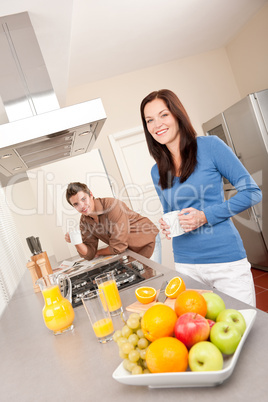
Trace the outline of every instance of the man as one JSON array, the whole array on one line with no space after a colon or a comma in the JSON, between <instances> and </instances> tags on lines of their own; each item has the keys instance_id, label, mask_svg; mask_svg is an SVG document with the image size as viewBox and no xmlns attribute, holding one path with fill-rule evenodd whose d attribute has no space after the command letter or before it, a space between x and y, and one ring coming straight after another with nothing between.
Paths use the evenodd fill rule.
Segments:
<instances>
[{"instance_id":1,"label":"man","mask_svg":"<svg viewBox=\"0 0 268 402\"><path fill-rule=\"evenodd\" d=\"M152 256L155 250L156 238L159 232L157 228L148 218L144 217L128 208L125 203L114 198L94 198L93 194L85 184L77 182L69 183L66 193L66 198L69 204L73 206L81 214L80 223L80 228L83 241L75 246L80 256L88 260L94 259L94 257L119 254L129 249L148 258ZM98 243L99 239L109 246L98 250ZM70 236L67 232L64 239L70 243ZM157 246L161 247L161 243L157 242ZM159 258L154 261L161 262Z\"/></svg>"}]
</instances>

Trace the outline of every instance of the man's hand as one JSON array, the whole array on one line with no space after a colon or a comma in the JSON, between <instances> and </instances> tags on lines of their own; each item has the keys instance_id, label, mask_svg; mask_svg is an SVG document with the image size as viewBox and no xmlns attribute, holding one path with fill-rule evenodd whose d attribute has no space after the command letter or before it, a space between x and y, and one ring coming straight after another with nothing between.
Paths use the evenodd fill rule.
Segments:
<instances>
[{"instance_id":1,"label":"man's hand","mask_svg":"<svg viewBox=\"0 0 268 402\"><path fill-rule=\"evenodd\" d=\"M80 254L85 255L87 254L87 246L83 243L79 244L75 245L75 246L77 250ZM68 231L65 235L65 240L67 243L71 243L71 241L70 236Z\"/></svg>"},{"instance_id":2,"label":"man's hand","mask_svg":"<svg viewBox=\"0 0 268 402\"><path fill-rule=\"evenodd\" d=\"M102 248L98 250L97 251L95 255L95 258L101 256L114 255L114 253L110 247L111 246L106 246L108 247Z\"/></svg>"},{"instance_id":3,"label":"man's hand","mask_svg":"<svg viewBox=\"0 0 268 402\"><path fill-rule=\"evenodd\" d=\"M65 234L65 240L67 243L71 243L70 236L68 232Z\"/></svg>"}]
</instances>

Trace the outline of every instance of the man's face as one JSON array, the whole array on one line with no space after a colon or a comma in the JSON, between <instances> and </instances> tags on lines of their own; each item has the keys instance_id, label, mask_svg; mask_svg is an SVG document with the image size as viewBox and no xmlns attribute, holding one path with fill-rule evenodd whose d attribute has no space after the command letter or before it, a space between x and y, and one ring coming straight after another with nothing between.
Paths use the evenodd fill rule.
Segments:
<instances>
[{"instance_id":1,"label":"man's face","mask_svg":"<svg viewBox=\"0 0 268 402\"><path fill-rule=\"evenodd\" d=\"M95 211L95 207L93 195L91 192L89 196L88 194L82 191L81 191L76 194L77 195L71 196L69 200L73 207L80 213L86 216L90 215Z\"/></svg>"}]
</instances>

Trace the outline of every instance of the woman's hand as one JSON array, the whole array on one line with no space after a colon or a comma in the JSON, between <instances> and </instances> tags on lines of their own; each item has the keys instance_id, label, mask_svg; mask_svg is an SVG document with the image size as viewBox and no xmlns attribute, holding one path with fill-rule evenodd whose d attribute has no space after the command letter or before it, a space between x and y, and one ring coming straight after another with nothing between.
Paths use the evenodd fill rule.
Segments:
<instances>
[{"instance_id":1,"label":"woman's hand","mask_svg":"<svg viewBox=\"0 0 268 402\"><path fill-rule=\"evenodd\" d=\"M68 232L65 234L65 240L67 243L71 243L70 236Z\"/></svg>"},{"instance_id":2,"label":"woman's hand","mask_svg":"<svg viewBox=\"0 0 268 402\"><path fill-rule=\"evenodd\" d=\"M162 217L159 221L160 225L160 230L161 228L162 232L166 237L166 238L170 240L171 239L170 234L170 227L163 219Z\"/></svg>"},{"instance_id":3,"label":"woman's hand","mask_svg":"<svg viewBox=\"0 0 268 402\"><path fill-rule=\"evenodd\" d=\"M179 217L180 224L182 228L185 232L189 232L192 231L205 224L207 221L206 217L203 211L198 210L194 208L184 208L186 209L182 209L178 215Z\"/></svg>"}]
</instances>

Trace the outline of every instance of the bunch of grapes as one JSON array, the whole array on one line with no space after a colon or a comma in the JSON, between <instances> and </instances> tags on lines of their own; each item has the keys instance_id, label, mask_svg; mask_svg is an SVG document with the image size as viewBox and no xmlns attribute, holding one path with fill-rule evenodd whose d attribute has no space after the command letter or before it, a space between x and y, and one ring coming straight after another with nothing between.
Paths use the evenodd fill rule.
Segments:
<instances>
[{"instance_id":1,"label":"bunch of grapes","mask_svg":"<svg viewBox=\"0 0 268 402\"><path fill-rule=\"evenodd\" d=\"M118 345L119 349L119 355L123 360L123 366L125 369L133 374L145 374L150 372L147 366L145 358L147 349L150 343L144 336L143 330L141 328L141 319L143 314L134 313L130 314L130 315L122 329L114 332L113 339Z\"/></svg>"}]
</instances>

